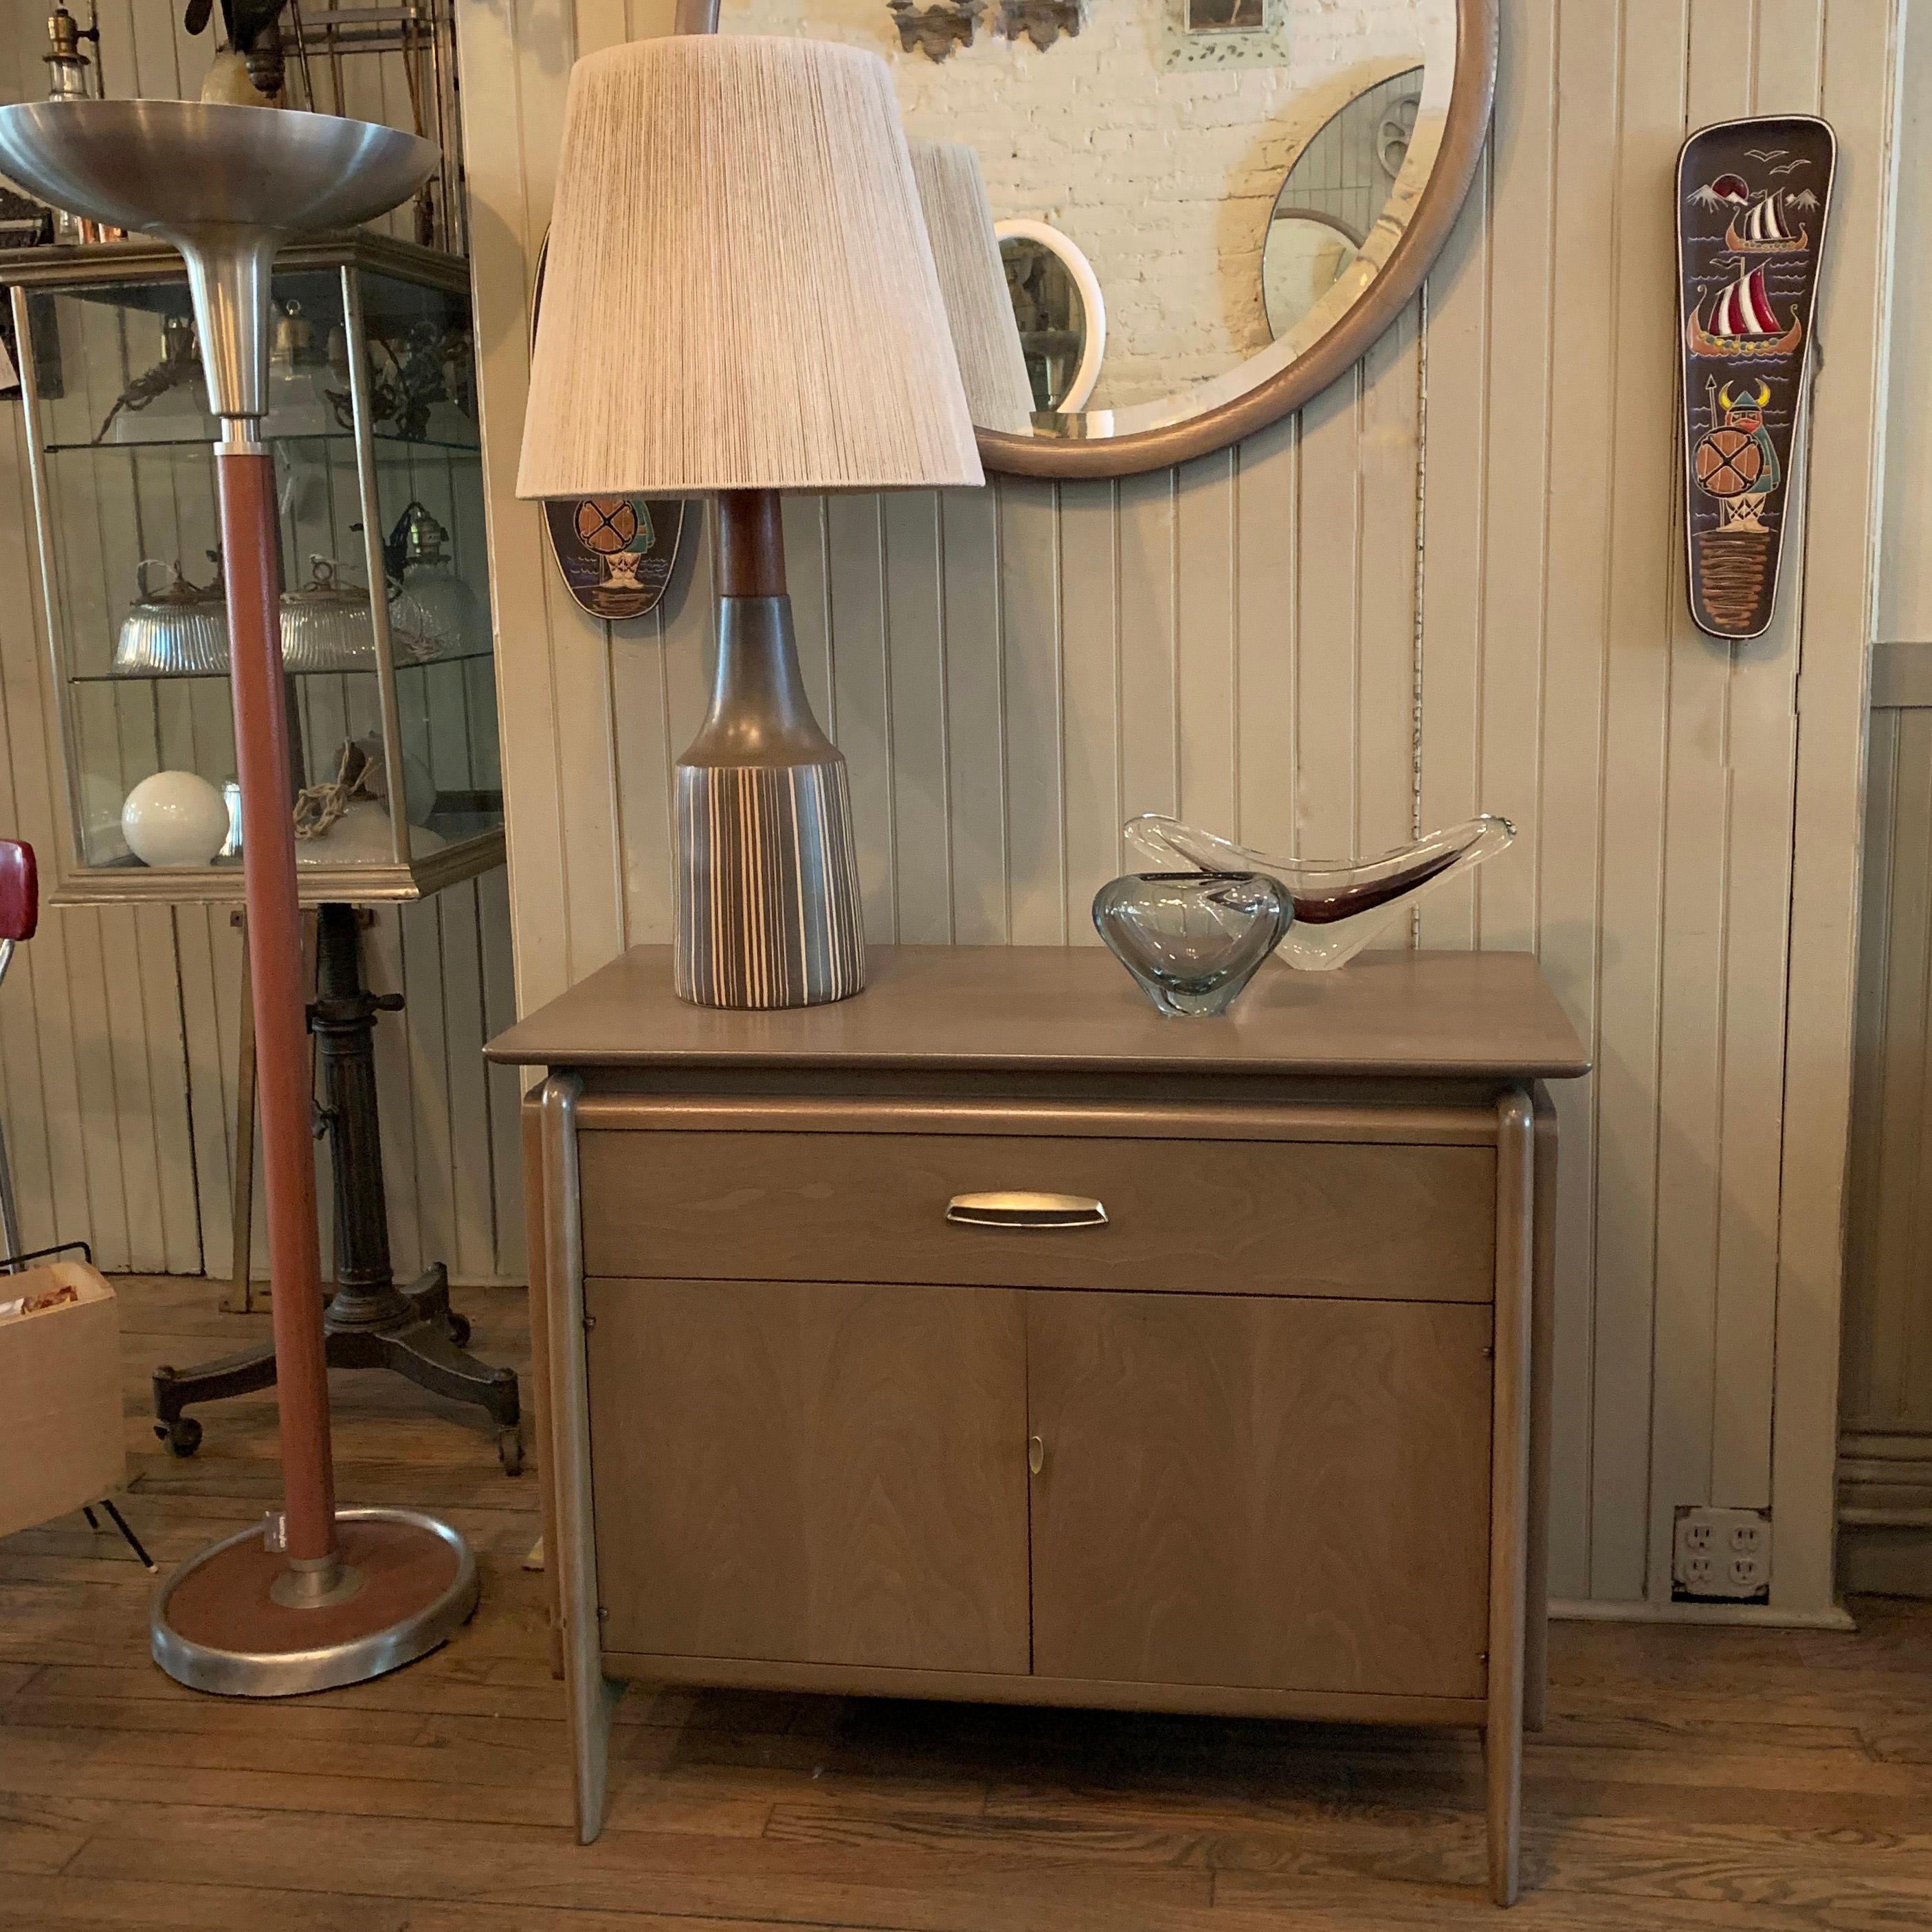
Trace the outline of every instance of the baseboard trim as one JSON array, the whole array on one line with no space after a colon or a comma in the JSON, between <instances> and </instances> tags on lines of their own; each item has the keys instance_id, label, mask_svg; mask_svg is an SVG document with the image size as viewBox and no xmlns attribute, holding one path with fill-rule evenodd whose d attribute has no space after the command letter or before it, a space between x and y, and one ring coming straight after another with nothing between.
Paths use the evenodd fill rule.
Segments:
<instances>
[{"instance_id":1,"label":"baseboard trim","mask_svg":"<svg viewBox=\"0 0 1932 1932\"><path fill-rule=\"evenodd\" d=\"M1850 1632L1857 1628L1853 1618L1841 1604L1814 1610L1790 1610L1772 1605L1743 1604L1694 1604L1553 1599L1548 1610L1552 1620L1826 1630Z\"/></svg>"},{"instance_id":2,"label":"baseboard trim","mask_svg":"<svg viewBox=\"0 0 1932 1932\"><path fill-rule=\"evenodd\" d=\"M1840 1587L1850 1592L1932 1599L1932 1524L1899 1519L1898 1512L1840 1510L1838 1550L1838 1575Z\"/></svg>"}]
</instances>

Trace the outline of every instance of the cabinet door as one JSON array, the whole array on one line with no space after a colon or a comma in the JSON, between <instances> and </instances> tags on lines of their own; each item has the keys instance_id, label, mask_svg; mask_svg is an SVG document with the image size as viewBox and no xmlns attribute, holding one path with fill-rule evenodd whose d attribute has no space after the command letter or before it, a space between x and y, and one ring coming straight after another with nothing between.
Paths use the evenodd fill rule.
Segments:
<instances>
[{"instance_id":1,"label":"cabinet door","mask_svg":"<svg viewBox=\"0 0 1932 1932\"><path fill-rule=\"evenodd\" d=\"M1490 1312L1479 1306L1054 1292L1028 1298L1030 1424L1044 1452L1032 1505L1034 1670L1044 1676L1104 1680L1477 1697L1485 1687L1490 1412Z\"/></svg>"},{"instance_id":2,"label":"cabinet door","mask_svg":"<svg viewBox=\"0 0 1932 1932\"><path fill-rule=\"evenodd\" d=\"M630 1652L992 1672L1028 1669L1024 1327L1019 1296L1010 1291L844 1285L602 1280L586 1284L588 1364L598 1578L607 1648Z\"/></svg>"}]
</instances>

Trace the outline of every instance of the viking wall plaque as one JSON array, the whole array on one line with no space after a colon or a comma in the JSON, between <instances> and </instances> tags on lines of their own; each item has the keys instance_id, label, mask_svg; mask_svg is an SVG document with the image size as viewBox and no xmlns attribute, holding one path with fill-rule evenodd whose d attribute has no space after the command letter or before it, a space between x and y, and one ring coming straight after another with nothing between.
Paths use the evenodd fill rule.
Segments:
<instances>
[{"instance_id":1,"label":"viking wall plaque","mask_svg":"<svg viewBox=\"0 0 1932 1932\"><path fill-rule=\"evenodd\" d=\"M1694 134L1681 152L1677 184L1688 587L1693 619L1708 634L1732 640L1756 638L1768 628L1775 604L1793 444L1806 390L1822 247L1834 163L1835 140L1828 124L1810 116L1774 116L1722 122Z\"/></svg>"}]
</instances>

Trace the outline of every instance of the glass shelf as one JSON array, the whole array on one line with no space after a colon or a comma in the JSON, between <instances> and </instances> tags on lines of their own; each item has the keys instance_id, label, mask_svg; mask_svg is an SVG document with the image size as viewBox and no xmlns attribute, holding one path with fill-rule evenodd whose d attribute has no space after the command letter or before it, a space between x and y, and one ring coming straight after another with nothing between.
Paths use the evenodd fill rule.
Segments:
<instances>
[{"instance_id":1,"label":"glass shelf","mask_svg":"<svg viewBox=\"0 0 1932 1932\"><path fill-rule=\"evenodd\" d=\"M102 454L136 449L184 450L206 455L212 450L214 437L203 440L191 436L170 436L142 439L117 438L105 441L56 441L43 444L44 451L50 455L81 452ZM376 431L371 439L380 450L386 448L412 451L436 451L470 455L480 454L480 443L431 438L406 438L391 432ZM352 430L268 436L267 446L310 444L353 446L355 436Z\"/></svg>"},{"instance_id":2,"label":"glass shelf","mask_svg":"<svg viewBox=\"0 0 1932 1932\"><path fill-rule=\"evenodd\" d=\"M68 681L74 685L135 686L142 684L172 684L212 680L225 681L230 674L226 670L203 672L106 672L70 673ZM443 652L428 659L398 656L394 664L398 674L412 670L427 671L441 667L488 660L494 654L490 648ZM377 667L372 663L328 669L293 670L285 674L298 678L372 676Z\"/></svg>"},{"instance_id":3,"label":"glass shelf","mask_svg":"<svg viewBox=\"0 0 1932 1932\"><path fill-rule=\"evenodd\" d=\"M498 806L494 813L454 808L435 810L421 822L421 829L434 831L452 846L499 835L501 832L500 794L497 794ZM95 869L121 874L147 874L157 870L131 854L124 852L97 863ZM238 878L243 872L243 857L239 850L210 859L202 869L212 873L230 873Z\"/></svg>"}]
</instances>

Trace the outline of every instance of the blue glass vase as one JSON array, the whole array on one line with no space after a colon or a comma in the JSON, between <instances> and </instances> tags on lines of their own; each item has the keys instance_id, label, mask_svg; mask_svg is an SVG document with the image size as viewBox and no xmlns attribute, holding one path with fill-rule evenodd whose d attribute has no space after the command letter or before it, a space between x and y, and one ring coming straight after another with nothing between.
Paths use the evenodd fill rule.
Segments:
<instances>
[{"instance_id":1,"label":"blue glass vase","mask_svg":"<svg viewBox=\"0 0 1932 1932\"><path fill-rule=\"evenodd\" d=\"M1293 900L1284 886L1265 874L1191 872L1127 875L1102 886L1094 901L1093 915L1100 936L1162 1013L1183 1017L1223 1013L1287 933L1294 917Z\"/></svg>"}]
</instances>

